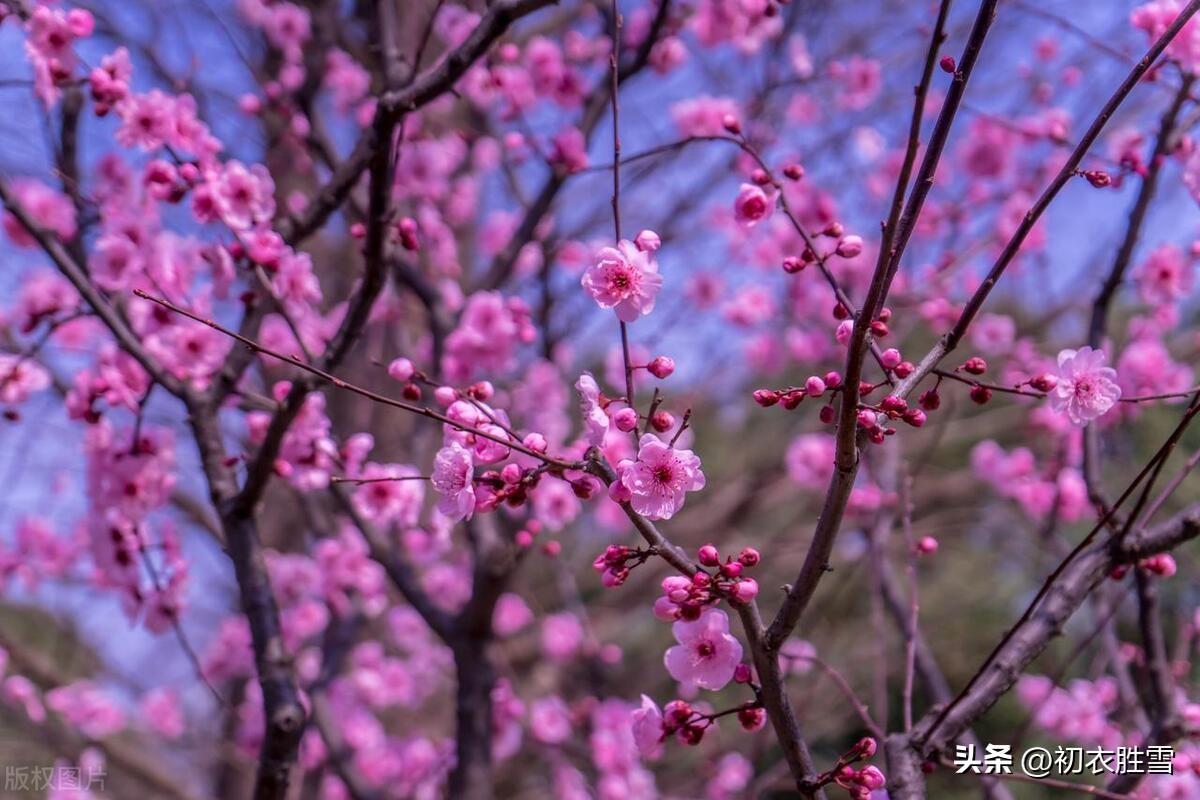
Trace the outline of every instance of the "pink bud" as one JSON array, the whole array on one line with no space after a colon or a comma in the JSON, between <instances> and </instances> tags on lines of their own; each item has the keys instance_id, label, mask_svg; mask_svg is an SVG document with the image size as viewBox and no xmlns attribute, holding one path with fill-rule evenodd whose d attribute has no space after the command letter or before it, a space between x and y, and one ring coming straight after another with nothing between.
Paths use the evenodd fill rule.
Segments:
<instances>
[{"instance_id":1,"label":"pink bud","mask_svg":"<svg viewBox=\"0 0 1200 800\"><path fill-rule=\"evenodd\" d=\"M937 410L940 406L940 396L936 389L930 389L920 395L919 401L921 406L927 411Z\"/></svg>"},{"instance_id":2,"label":"pink bud","mask_svg":"<svg viewBox=\"0 0 1200 800\"><path fill-rule=\"evenodd\" d=\"M877 745L876 740L870 737L863 737L855 746L855 750L859 753L861 758L869 759L874 756L877 751Z\"/></svg>"},{"instance_id":3,"label":"pink bud","mask_svg":"<svg viewBox=\"0 0 1200 800\"><path fill-rule=\"evenodd\" d=\"M825 375L824 380L825 383L828 388L833 389L842 385L842 377L838 371L830 371Z\"/></svg>"},{"instance_id":4,"label":"pink bud","mask_svg":"<svg viewBox=\"0 0 1200 800\"><path fill-rule=\"evenodd\" d=\"M784 167L783 172L788 179L795 181L802 179L805 173L803 167L797 164L789 164Z\"/></svg>"},{"instance_id":5,"label":"pink bud","mask_svg":"<svg viewBox=\"0 0 1200 800\"><path fill-rule=\"evenodd\" d=\"M886 369L895 370L903 361L901 354L896 348L890 348L881 352L881 363Z\"/></svg>"},{"instance_id":6,"label":"pink bud","mask_svg":"<svg viewBox=\"0 0 1200 800\"><path fill-rule=\"evenodd\" d=\"M409 382L415 373L415 369L412 363L409 359L401 357L393 360L387 367L388 375L393 379L400 382Z\"/></svg>"},{"instance_id":7,"label":"pink bud","mask_svg":"<svg viewBox=\"0 0 1200 800\"><path fill-rule=\"evenodd\" d=\"M979 357L972 357L962 364L962 369L967 372L974 375L980 375L985 373L987 369L987 364L985 360Z\"/></svg>"},{"instance_id":8,"label":"pink bud","mask_svg":"<svg viewBox=\"0 0 1200 800\"><path fill-rule=\"evenodd\" d=\"M491 399L494 394L494 386L487 380L474 383L468 390L470 395L478 401L485 402Z\"/></svg>"},{"instance_id":9,"label":"pink bud","mask_svg":"<svg viewBox=\"0 0 1200 800\"><path fill-rule=\"evenodd\" d=\"M671 375L675 369L675 362L670 357L664 356L658 356L651 361L647 366L648 371L655 377L659 379L665 379Z\"/></svg>"},{"instance_id":10,"label":"pink bud","mask_svg":"<svg viewBox=\"0 0 1200 800\"><path fill-rule=\"evenodd\" d=\"M1037 391L1045 392L1049 392L1057 386L1058 378L1050 373L1045 373L1030 380L1029 385Z\"/></svg>"},{"instance_id":11,"label":"pink bud","mask_svg":"<svg viewBox=\"0 0 1200 800\"><path fill-rule=\"evenodd\" d=\"M952 56L946 55L941 58L939 62L940 67L944 72L952 74L956 71L956 61Z\"/></svg>"},{"instance_id":12,"label":"pink bud","mask_svg":"<svg viewBox=\"0 0 1200 800\"><path fill-rule=\"evenodd\" d=\"M822 407L819 413L819 420L825 424L832 424L835 419L835 411L833 405L827 405Z\"/></svg>"},{"instance_id":13,"label":"pink bud","mask_svg":"<svg viewBox=\"0 0 1200 800\"><path fill-rule=\"evenodd\" d=\"M917 428L923 427L927 420L927 415L922 409L910 409L903 413L902 419L908 424Z\"/></svg>"},{"instance_id":14,"label":"pink bud","mask_svg":"<svg viewBox=\"0 0 1200 800\"><path fill-rule=\"evenodd\" d=\"M733 589L734 595L733 600L742 603L748 603L757 596L759 589L757 582L751 578L742 578L735 584Z\"/></svg>"},{"instance_id":15,"label":"pink bud","mask_svg":"<svg viewBox=\"0 0 1200 800\"><path fill-rule=\"evenodd\" d=\"M749 665L743 662L738 664L735 668L734 675L734 681L742 684L749 683L752 678L752 671Z\"/></svg>"},{"instance_id":16,"label":"pink bud","mask_svg":"<svg viewBox=\"0 0 1200 800\"><path fill-rule=\"evenodd\" d=\"M732 114L725 114L722 120L722 124L726 131L734 135L740 134L742 129L739 120Z\"/></svg>"},{"instance_id":17,"label":"pink bud","mask_svg":"<svg viewBox=\"0 0 1200 800\"><path fill-rule=\"evenodd\" d=\"M645 252L656 252L661 246L661 238L656 232L647 229L640 232L636 237L634 241L638 250Z\"/></svg>"},{"instance_id":18,"label":"pink bud","mask_svg":"<svg viewBox=\"0 0 1200 800\"><path fill-rule=\"evenodd\" d=\"M654 413L651 419L651 426L658 432L662 433L672 429L675 425L675 416L668 412L660 410Z\"/></svg>"},{"instance_id":19,"label":"pink bud","mask_svg":"<svg viewBox=\"0 0 1200 800\"><path fill-rule=\"evenodd\" d=\"M698 549L698 559L702 566L713 567L719 565L720 561L720 556L719 552L715 546L711 544L707 544Z\"/></svg>"},{"instance_id":20,"label":"pink bud","mask_svg":"<svg viewBox=\"0 0 1200 800\"><path fill-rule=\"evenodd\" d=\"M863 409L858 412L857 419L859 425L864 428L870 429L876 427L876 413L868 409Z\"/></svg>"},{"instance_id":21,"label":"pink bud","mask_svg":"<svg viewBox=\"0 0 1200 800\"><path fill-rule=\"evenodd\" d=\"M860 236L854 235L850 235L844 237L840 240L836 250L837 254L844 258L852 258L860 254L863 249L863 242Z\"/></svg>"},{"instance_id":22,"label":"pink bud","mask_svg":"<svg viewBox=\"0 0 1200 800\"><path fill-rule=\"evenodd\" d=\"M937 539L931 536L924 536L917 541L916 546L917 552L922 555L930 555L936 553L939 547L939 543Z\"/></svg>"},{"instance_id":23,"label":"pink bud","mask_svg":"<svg viewBox=\"0 0 1200 800\"><path fill-rule=\"evenodd\" d=\"M77 8L69 11L66 17L67 26L73 36L77 38L82 38L90 36L94 30L95 24L93 15L87 10Z\"/></svg>"},{"instance_id":24,"label":"pink bud","mask_svg":"<svg viewBox=\"0 0 1200 800\"><path fill-rule=\"evenodd\" d=\"M748 568L754 568L760 561L760 554L755 548L747 547L742 550L738 557L738 561Z\"/></svg>"},{"instance_id":25,"label":"pink bud","mask_svg":"<svg viewBox=\"0 0 1200 800\"><path fill-rule=\"evenodd\" d=\"M515 544L520 548L525 549L532 545L534 538L532 533L527 530L519 530L514 538Z\"/></svg>"},{"instance_id":26,"label":"pink bud","mask_svg":"<svg viewBox=\"0 0 1200 800\"><path fill-rule=\"evenodd\" d=\"M636 411L628 406L619 410L614 414L613 419L614 423L618 429L623 432L629 432L635 430L638 424L638 415Z\"/></svg>"},{"instance_id":27,"label":"pink bud","mask_svg":"<svg viewBox=\"0 0 1200 800\"><path fill-rule=\"evenodd\" d=\"M608 492L610 497L614 502L621 503L627 502L631 499L632 495L630 491L621 481L617 480L610 484Z\"/></svg>"},{"instance_id":28,"label":"pink bud","mask_svg":"<svg viewBox=\"0 0 1200 800\"><path fill-rule=\"evenodd\" d=\"M453 387L447 386L439 386L434 393L435 398L438 403L446 408L457 400L457 392Z\"/></svg>"},{"instance_id":29,"label":"pink bud","mask_svg":"<svg viewBox=\"0 0 1200 800\"><path fill-rule=\"evenodd\" d=\"M776 391L765 389L758 389L753 393L753 397L756 403L762 407L766 408L776 405L780 399L780 394Z\"/></svg>"},{"instance_id":30,"label":"pink bud","mask_svg":"<svg viewBox=\"0 0 1200 800\"><path fill-rule=\"evenodd\" d=\"M739 561L731 561L720 566L720 572L724 577L733 579L738 578L741 574L743 566Z\"/></svg>"},{"instance_id":31,"label":"pink bud","mask_svg":"<svg viewBox=\"0 0 1200 800\"><path fill-rule=\"evenodd\" d=\"M529 449L539 453L545 453L548 448L548 443L543 434L536 432L525 435L522 444Z\"/></svg>"},{"instance_id":32,"label":"pink bud","mask_svg":"<svg viewBox=\"0 0 1200 800\"><path fill-rule=\"evenodd\" d=\"M969 396L976 404L982 405L987 403L991 398L991 390L984 386L980 385L974 385L970 391Z\"/></svg>"},{"instance_id":33,"label":"pink bud","mask_svg":"<svg viewBox=\"0 0 1200 800\"><path fill-rule=\"evenodd\" d=\"M893 371L897 378L905 379L915 371L915 366L910 362L904 361L894 367Z\"/></svg>"},{"instance_id":34,"label":"pink bud","mask_svg":"<svg viewBox=\"0 0 1200 800\"><path fill-rule=\"evenodd\" d=\"M820 397L826 390L826 384L822 379L816 376L810 376L805 383L805 391L808 397Z\"/></svg>"}]
</instances>

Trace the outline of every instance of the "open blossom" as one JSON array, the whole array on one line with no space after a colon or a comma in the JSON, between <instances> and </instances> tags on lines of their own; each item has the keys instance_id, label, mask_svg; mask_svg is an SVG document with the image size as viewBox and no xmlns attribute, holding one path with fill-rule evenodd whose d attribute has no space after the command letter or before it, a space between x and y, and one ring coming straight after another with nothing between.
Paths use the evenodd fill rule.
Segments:
<instances>
[{"instance_id":1,"label":"open blossom","mask_svg":"<svg viewBox=\"0 0 1200 800\"><path fill-rule=\"evenodd\" d=\"M437 504L438 511L453 521L468 519L472 516L475 504L475 496L473 480L473 462L470 452L457 443L453 443L440 449L435 458L432 482L434 488L441 496Z\"/></svg>"},{"instance_id":2,"label":"open blossom","mask_svg":"<svg viewBox=\"0 0 1200 800\"><path fill-rule=\"evenodd\" d=\"M740 188L734 204L735 217L738 223L749 229L771 214L774 209L775 203L774 197L770 195L760 187L752 184L744 183Z\"/></svg>"},{"instance_id":3,"label":"open blossom","mask_svg":"<svg viewBox=\"0 0 1200 800\"><path fill-rule=\"evenodd\" d=\"M669 519L683 507L687 492L703 489L706 483L699 459L690 449L675 449L652 434L644 434L641 439L636 460L627 459L618 464L619 484L629 495L630 503L635 511L651 519Z\"/></svg>"},{"instance_id":4,"label":"open blossom","mask_svg":"<svg viewBox=\"0 0 1200 800\"><path fill-rule=\"evenodd\" d=\"M621 322L630 323L653 310L656 296L663 283L656 260L652 253L639 250L635 244L628 240L621 240L616 247L604 247L597 254L593 264L582 277L581 283L601 308L614 309Z\"/></svg>"},{"instance_id":5,"label":"open blossom","mask_svg":"<svg viewBox=\"0 0 1200 800\"><path fill-rule=\"evenodd\" d=\"M1164 244L1152 251L1136 271L1135 278L1141 299L1149 305L1166 305L1176 302L1190 293L1194 283L1194 267L1179 247L1173 244Z\"/></svg>"},{"instance_id":6,"label":"open blossom","mask_svg":"<svg viewBox=\"0 0 1200 800\"><path fill-rule=\"evenodd\" d=\"M1106 356L1104 352L1083 346L1080 350L1064 349L1057 356L1057 384L1050 394L1050 401L1055 411L1066 414L1072 423L1080 426L1108 412L1122 395L1115 370L1105 366Z\"/></svg>"},{"instance_id":7,"label":"open blossom","mask_svg":"<svg viewBox=\"0 0 1200 800\"><path fill-rule=\"evenodd\" d=\"M685 684L693 684L714 691L721 689L732 679L743 652L741 643L729 633L728 617L725 612L717 609L708 609L695 621L681 620L673 623L672 631L679 644L667 650L664 659L667 671L675 680Z\"/></svg>"}]
</instances>

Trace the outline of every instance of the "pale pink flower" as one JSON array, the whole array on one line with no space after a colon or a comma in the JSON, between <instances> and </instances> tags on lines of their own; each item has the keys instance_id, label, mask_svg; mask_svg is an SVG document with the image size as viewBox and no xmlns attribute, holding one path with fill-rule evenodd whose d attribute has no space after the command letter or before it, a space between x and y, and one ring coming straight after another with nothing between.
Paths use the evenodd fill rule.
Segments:
<instances>
[{"instance_id":1,"label":"pale pink flower","mask_svg":"<svg viewBox=\"0 0 1200 800\"><path fill-rule=\"evenodd\" d=\"M749 183L743 183L740 188L734 204L735 220L745 228L751 228L771 214L775 206L775 199L760 187Z\"/></svg>"},{"instance_id":2,"label":"pale pink flower","mask_svg":"<svg viewBox=\"0 0 1200 800\"><path fill-rule=\"evenodd\" d=\"M32 221L35 226L68 241L76 237L77 227L75 208L68 197L40 181L30 178L19 178L12 181L11 187L19 206ZM3 228L13 243L21 247L32 248L37 247L37 240L10 211L3 214Z\"/></svg>"},{"instance_id":3,"label":"pale pink flower","mask_svg":"<svg viewBox=\"0 0 1200 800\"><path fill-rule=\"evenodd\" d=\"M583 372L575 383L575 387L581 396L580 406L586 429L586 439L589 444L595 446L600 446L603 442L609 428L609 417L600 404L600 388L591 373Z\"/></svg>"},{"instance_id":4,"label":"pale pink flower","mask_svg":"<svg viewBox=\"0 0 1200 800\"><path fill-rule=\"evenodd\" d=\"M535 739L546 744L559 744L569 739L572 732L571 713L566 703L558 695L536 699L531 705L529 719L530 731Z\"/></svg>"},{"instance_id":5,"label":"pale pink flower","mask_svg":"<svg viewBox=\"0 0 1200 800\"><path fill-rule=\"evenodd\" d=\"M641 697L641 706L632 711L632 733L638 749L643 758L654 758L661 754L664 735L663 717L660 708L651 698L644 694Z\"/></svg>"},{"instance_id":6,"label":"pale pink flower","mask_svg":"<svg viewBox=\"0 0 1200 800\"><path fill-rule=\"evenodd\" d=\"M399 524L403 528L417 524L424 496L424 482L420 477L420 472L413 466L401 464L381 464L370 461L357 477L367 479L356 489L353 499L355 507L362 516L377 525Z\"/></svg>"},{"instance_id":7,"label":"pale pink flower","mask_svg":"<svg viewBox=\"0 0 1200 800\"><path fill-rule=\"evenodd\" d=\"M44 390L52 384L49 373L37 362L11 354L0 354L0 402L7 404L21 404L33 393Z\"/></svg>"},{"instance_id":8,"label":"pale pink flower","mask_svg":"<svg viewBox=\"0 0 1200 800\"><path fill-rule=\"evenodd\" d=\"M630 503L636 512L651 519L669 519L684 506L686 492L702 490L706 481L699 458L689 449L675 449L652 434L644 434L641 439L636 460L627 459L618 464L619 483L630 494Z\"/></svg>"},{"instance_id":9,"label":"pale pink flower","mask_svg":"<svg viewBox=\"0 0 1200 800\"><path fill-rule=\"evenodd\" d=\"M583 275L581 283L601 308L614 309L621 322L630 323L651 312L655 304L655 296L661 288L663 280L658 271L658 265L652 253L641 251L630 240L621 240L616 247L604 247L597 253L594 263Z\"/></svg>"},{"instance_id":10,"label":"pale pink flower","mask_svg":"<svg viewBox=\"0 0 1200 800\"><path fill-rule=\"evenodd\" d=\"M1105 352L1085 346L1079 350L1064 349L1057 356L1057 384L1050 394L1050 402L1055 411L1066 414L1073 424L1081 426L1108 412L1121 397L1121 389L1117 382L1117 374L1114 369L1104 366L1106 359Z\"/></svg>"},{"instance_id":11,"label":"pale pink flower","mask_svg":"<svg viewBox=\"0 0 1200 800\"><path fill-rule=\"evenodd\" d=\"M705 96L701 96L677 102L670 107L669 113L683 137L712 136L719 136L727 134L723 121L728 117L739 119L741 113L737 102L730 98Z\"/></svg>"},{"instance_id":12,"label":"pale pink flower","mask_svg":"<svg viewBox=\"0 0 1200 800\"><path fill-rule=\"evenodd\" d=\"M809 433L796 437L788 448L785 455L785 461L789 478L800 486L811 489L823 488L832 474L834 467L835 444L833 436L823 433Z\"/></svg>"},{"instance_id":13,"label":"pale pink flower","mask_svg":"<svg viewBox=\"0 0 1200 800\"><path fill-rule=\"evenodd\" d=\"M177 692L169 688L157 688L148 692L140 701L140 714L144 723L156 734L168 740L175 740L185 732L185 721Z\"/></svg>"},{"instance_id":14,"label":"pale pink flower","mask_svg":"<svg viewBox=\"0 0 1200 800\"><path fill-rule=\"evenodd\" d=\"M1164 244L1153 250L1136 270L1135 277L1141 299L1150 306L1171 304L1185 297L1192 289L1194 282L1194 268L1181 249L1173 244Z\"/></svg>"},{"instance_id":15,"label":"pale pink flower","mask_svg":"<svg viewBox=\"0 0 1200 800\"><path fill-rule=\"evenodd\" d=\"M457 443L452 443L439 450L435 458L432 482L435 490L441 495L437 507L442 514L454 521L471 518L474 510L475 498L473 479L473 462L470 452Z\"/></svg>"},{"instance_id":16,"label":"pale pink flower","mask_svg":"<svg viewBox=\"0 0 1200 800\"><path fill-rule=\"evenodd\" d=\"M703 612L699 619L693 621L677 620L672 626L673 633L679 644L665 651L664 662L668 673L676 680L684 684L693 684L713 691L720 690L733 678L734 672L742 657L743 649L739 641L729 633L728 617L724 611L710 608Z\"/></svg>"},{"instance_id":17,"label":"pale pink flower","mask_svg":"<svg viewBox=\"0 0 1200 800\"><path fill-rule=\"evenodd\" d=\"M232 229L240 231L246 230L261 222L269 221L275 212L274 183L267 169L259 164L248 167L232 159L217 173L210 176L209 181L212 187L215 209L222 221Z\"/></svg>"}]
</instances>

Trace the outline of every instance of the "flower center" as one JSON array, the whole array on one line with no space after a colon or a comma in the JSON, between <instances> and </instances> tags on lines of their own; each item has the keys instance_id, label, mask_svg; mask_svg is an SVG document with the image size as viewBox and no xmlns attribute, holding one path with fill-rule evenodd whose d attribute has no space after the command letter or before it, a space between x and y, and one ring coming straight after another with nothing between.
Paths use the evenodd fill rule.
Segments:
<instances>
[{"instance_id":1,"label":"flower center","mask_svg":"<svg viewBox=\"0 0 1200 800\"><path fill-rule=\"evenodd\" d=\"M1075 396L1084 399L1088 398L1094 394L1095 387L1091 378L1083 378L1075 382L1074 390Z\"/></svg>"},{"instance_id":2,"label":"flower center","mask_svg":"<svg viewBox=\"0 0 1200 800\"><path fill-rule=\"evenodd\" d=\"M698 656L705 658L711 657L715 652L715 648L712 643L706 641L698 644L697 649Z\"/></svg>"},{"instance_id":3,"label":"flower center","mask_svg":"<svg viewBox=\"0 0 1200 800\"><path fill-rule=\"evenodd\" d=\"M673 471L669 465L659 465L653 469L653 475L656 482L663 485L669 484L673 478Z\"/></svg>"}]
</instances>

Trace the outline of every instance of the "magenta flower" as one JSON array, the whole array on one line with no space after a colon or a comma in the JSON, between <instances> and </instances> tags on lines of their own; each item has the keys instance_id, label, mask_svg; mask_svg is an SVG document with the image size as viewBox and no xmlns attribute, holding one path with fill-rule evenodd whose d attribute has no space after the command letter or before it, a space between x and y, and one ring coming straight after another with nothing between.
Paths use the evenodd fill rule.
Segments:
<instances>
[{"instance_id":1,"label":"magenta flower","mask_svg":"<svg viewBox=\"0 0 1200 800\"><path fill-rule=\"evenodd\" d=\"M687 492L703 489L706 482L699 459L690 449L677 450L664 443L652 434L644 434L640 440L637 460L623 460L618 467L619 482L630 494L630 502L635 511L651 519L669 519L683 507Z\"/></svg>"},{"instance_id":2,"label":"magenta flower","mask_svg":"<svg viewBox=\"0 0 1200 800\"><path fill-rule=\"evenodd\" d=\"M682 684L693 684L714 691L721 689L733 678L734 672L742 657L743 650L739 641L729 633L728 618L725 612L717 609L707 609L697 621L676 621L672 627L673 633L679 644L667 650L664 657L664 663L669 674Z\"/></svg>"},{"instance_id":3,"label":"magenta flower","mask_svg":"<svg viewBox=\"0 0 1200 800\"><path fill-rule=\"evenodd\" d=\"M1050 402L1056 412L1065 413L1074 425L1082 426L1109 411L1122 395L1115 370L1105 366L1106 356L1104 352L1085 346L1079 350L1065 349L1058 354L1057 384L1050 394Z\"/></svg>"},{"instance_id":4,"label":"magenta flower","mask_svg":"<svg viewBox=\"0 0 1200 800\"><path fill-rule=\"evenodd\" d=\"M433 488L441 495L437 505L438 511L453 521L469 519L474 511L475 499L473 480L473 462L470 452L457 443L452 443L439 450L435 458L432 479Z\"/></svg>"},{"instance_id":5,"label":"magenta flower","mask_svg":"<svg viewBox=\"0 0 1200 800\"><path fill-rule=\"evenodd\" d=\"M641 695L642 706L632 711L632 733L639 752L643 758L651 759L661 754L664 735L663 717L660 709L652 699L645 694Z\"/></svg>"},{"instance_id":6,"label":"magenta flower","mask_svg":"<svg viewBox=\"0 0 1200 800\"><path fill-rule=\"evenodd\" d=\"M734 208L736 221L746 228L750 228L771 214L775 205L775 200L760 187L749 183L741 185L739 192L735 200Z\"/></svg>"},{"instance_id":7,"label":"magenta flower","mask_svg":"<svg viewBox=\"0 0 1200 800\"><path fill-rule=\"evenodd\" d=\"M594 263L583 275L581 283L601 308L614 309L621 322L630 323L653 310L656 296L662 285L662 277L658 273L658 265L652 253L639 250L634 243L628 240L621 240L616 247L604 247L597 253Z\"/></svg>"}]
</instances>

